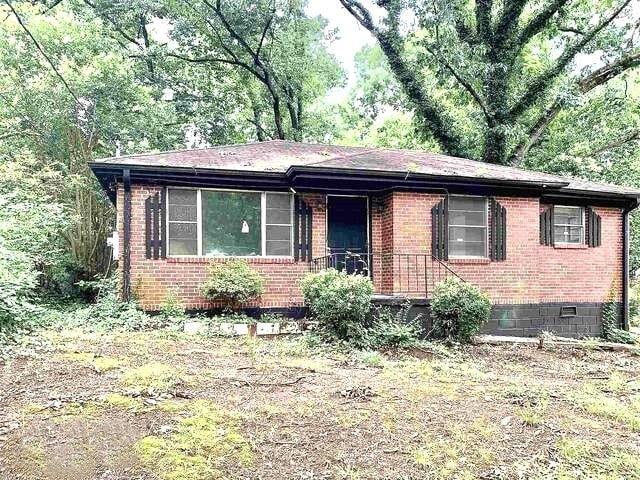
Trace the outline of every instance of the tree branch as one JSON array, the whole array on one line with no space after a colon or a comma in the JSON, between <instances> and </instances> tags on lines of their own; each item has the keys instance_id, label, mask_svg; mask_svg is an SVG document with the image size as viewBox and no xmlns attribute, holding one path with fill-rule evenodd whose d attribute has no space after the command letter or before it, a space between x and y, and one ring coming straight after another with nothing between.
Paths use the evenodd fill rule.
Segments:
<instances>
[{"instance_id":1,"label":"tree branch","mask_svg":"<svg viewBox=\"0 0 640 480\"><path fill-rule=\"evenodd\" d=\"M640 130L634 130L628 134L610 142L607 144L594 150L585 156L592 157L598 155L604 152L609 150L613 150L631 142L638 140L640 140Z\"/></svg>"},{"instance_id":2,"label":"tree branch","mask_svg":"<svg viewBox=\"0 0 640 480\"><path fill-rule=\"evenodd\" d=\"M421 83L419 71L408 64L402 55L402 41L396 29L391 28L387 31L381 31L373 22L370 12L357 0L339 0L344 8L365 28L376 38L387 59L391 70L402 87L404 92L413 104L420 120L449 155L466 156L461 138L454 131L454 127L451 120L447 117L444 107L436 100L430 96ZM388 24L395 24L397 29L397 23L393 18L388 20Z\"/></svg>"},{"instance_id":3,"label":"tree branch","mask_svg":"<svg viewBox=\"0 0 640 480\"><path fill-rule=\"evenodd\" d=\"M58 78L59 78L68 92L77 104L79 100L76 94L75 94L66 80L59 71L51 59L44 50L40 44L32 34L23 21L9 0L4 0L4 2L9 8L15 17L21 27L30 38L37 49L45 59Z\"/></svg>"},{"instance_id":4,"label":"tree branch","mask_svg":"<svg viewBox=\"0 0 640 480\"><path fill-rule=\"evenodd\" d=\"M521 31L518 35L515 44L516 42L517 49L519 50L534 36L541 31L553 16L557 12L566 4L571 0L555 0L545 8L531 20L528 23Z\"/></svg>"},{"instance_id":5,"label":"tree branch","mask_svg":"<svg viewBox=\"0 0 640 480\"><path fill-rule=\"evenodd\" d=\"M632 0L624 0L611 14L590 31L583 36L580 40L565 50L556 63L556 65L549 69L532 82L529 85L525 92L515 104L511 108L509 112L511 116L516 117L521 114L534 103L541 93L549 87L553 81L564 69L568 64L582 49L589 42L601 31L613 21Z\"/></svg>"},{"instance_id":6,"label":"tree branch","mask_svg":"<svg viewBox=\"0 0 640 480\"><path fill-rule=\"evenodd\" d=\"M627 70L635 67L640 66L640 50L635 52L631 53L615 62L606 65L600 68L580 79L577 83L577 89L579 93L584 95L598 86L603 84ZM538 118L533 124L529 130L526 138L517 145L510 156L511 163L516 165L521 164L529 150L538 142L548 127L564 107L562 100L558 97Z\"/></svg>"},{"instance_id":7,"label":"tree branch","mask_svg":"<svg viewBox=\"0 0 640 480\"><path fill-rule=\"evenodd\" d=\"M457 72L444 56L433 50L430 46L425 44L426 49L440 64L444 66L473 98L484 113L486 119L489 120L490 116L488 109L484 101L480 95L471 84L462 75Z\"/></svg>"}]
</instances>

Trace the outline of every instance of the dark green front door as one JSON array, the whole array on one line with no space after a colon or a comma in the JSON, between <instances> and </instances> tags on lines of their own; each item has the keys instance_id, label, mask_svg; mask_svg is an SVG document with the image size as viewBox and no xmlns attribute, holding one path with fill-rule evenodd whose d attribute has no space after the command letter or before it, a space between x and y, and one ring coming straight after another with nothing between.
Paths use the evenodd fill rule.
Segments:
<instances>
[{"instance_id":1,"label":"dark green front door","mask_svg":"<svg viewBox=\"0 0 640 480\"><path fill-rule=\"evenodd\" d=\"M368 203L366 197L333 196L327 196L327 225L328 229L327 240L328 252L335 267L339 269L345 269L350 273L357 272L368 273L369 256L368 239Z\"/></svg>"}]
</instances>

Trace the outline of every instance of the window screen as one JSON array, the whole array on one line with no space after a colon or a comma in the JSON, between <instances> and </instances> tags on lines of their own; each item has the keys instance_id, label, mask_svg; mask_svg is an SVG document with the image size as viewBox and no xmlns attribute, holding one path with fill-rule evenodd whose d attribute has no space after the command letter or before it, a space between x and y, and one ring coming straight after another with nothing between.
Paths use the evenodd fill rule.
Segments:
<instances>
[{"instance_id":1,"label":"window screen","mask_svg":"<svg viewBox=\"0 0 640 480\"><path fill-rule=\"evenodd\" d=\"M276 194L266 193L266 255L275 256L290 256L292 247L292 215L291 196L288 194Z\"/></svg>"},{"instance_id":2,"label":"window screen","mask_svg":"<svg viewBox=\"0 0 640 480\"><path fill-rule=\"evenodd\" d=\"M170 189L168 193L169 197L168 206L168 221L169 255L197 255L197 237L198 233L197 222L197 190L175 189Z\"/></svg>"},{"instance_id":3,"label":"window screen","mask_svg":"<svg viewBox=\"0 0 640 480\"><path fill-rule=\"evenodd\" d=\"M202 246L204 255L223 256L260 256L262 251L261 214L261 193L211 191L203 190L201 194L202 208L202 221L203 239Z\"/></svg>"},{"instance_id":4,"label":"window screen","mask_svg":"<svg viewBox=\"0 0 640 480\"><path fill-rule=\"evenodd\" d=\"M449 256L462 256L485 257L487 254L487 203L485 197L474 197L452 196L449 199Z\"/></svg>"},{"instance_id":5,"label":"window screen","mask_svg":"<svg viewBox=\"0 0 640 480\"><path fill-rule=\"evenodd\" d=\"M557 243L582 243L584 238L584 212L582 207L564 206L555 206L553 211L554 221L554 241Z\"/></svg>"}]
</instances>

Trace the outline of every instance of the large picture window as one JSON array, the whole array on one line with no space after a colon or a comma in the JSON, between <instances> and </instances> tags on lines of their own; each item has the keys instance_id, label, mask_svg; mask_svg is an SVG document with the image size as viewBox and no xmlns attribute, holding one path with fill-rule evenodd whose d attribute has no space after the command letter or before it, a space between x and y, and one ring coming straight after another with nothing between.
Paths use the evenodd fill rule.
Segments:
<instances>
[{"instance_id":1,"label":"large picture window","mask_svg":"<svg viewBox=\"0 0 640 480\"><path fill-rule=\"evenodd\" d=\"M555 206L553 212L554 222L554 239L555 243L573 243L578 244L584 242L584 210L582 207L568 206Z\"/></svg>"},{"instance_id":2,"label":"large picture window","mask_svg":"<svg viewBox=\"0 0 640 480\"><path fill-rule=\"evenodd\" d=\"M234 256L292 256L292 195L287 193L246 192L234 191L210 190L169 189L168 198L168 233L169 255Z\"/></svg>"},{"instance_id":3,"label":"large picture window","mask_svg":"<svg viewBox=\"0 0 640 480\"><path fill-rule=\"evenodd\" d=\"M456 196L449 197L449 255L455 257L487 257L487 236L488 210L486 198L482 197Z\"/></svg>"}]
</instances>

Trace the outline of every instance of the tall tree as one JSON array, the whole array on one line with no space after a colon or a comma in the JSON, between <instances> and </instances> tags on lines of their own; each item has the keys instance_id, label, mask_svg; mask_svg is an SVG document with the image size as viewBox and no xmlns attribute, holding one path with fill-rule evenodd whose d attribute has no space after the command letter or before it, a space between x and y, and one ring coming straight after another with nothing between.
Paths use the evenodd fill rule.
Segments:
<instances>
[{"instance_id":1,"label":"tall tree","mask_svg":"<svg viewBox=\"0 0 640 480\"><path fill-rule=\"evenodd\" d=\"M301 140L305 135L305 110L329 90L341 82L343 74L336 61L327 51L326 21L318 17L310 18L304 12L305 2L294 0L243 0L234 2L218 0L167 0L151 3L145 0L131 2L104 0L82 0L125 41L129 42L148 69L149 81L162 81L177 93L177 97L190 96L201 98L212 86L183 75L184 69L200 69L210 82L233 84L233 90L228 94L236 97L234 103L245 107L244 121L255 127L255 136L261 140L272 138ZM161 21L168 38L155 38L149 30Z\"/></svg>"},{"instance_id":2,"label":"tall tree","mask_svg":"<svg viewBox=\"0 0 640 480\"><path fill-rule=\"evenodd\" d=\"M530 0L423 1L393 0L377 0L374 5L366 5L359 0L340 0L345 9L376 38L395 77L413 106L423 134L433 137L446 153L482 159L487 162L520 164L532 147L538 143L553 120L576 99L640 64L637 0L604 1L552 0L541 2ZM461 91L470 107L468 115L481 129L482 143L479 149L460 128L459 110L452 111L446 99L439 95L443 88Z\"/></svg>"}]
</instances>

